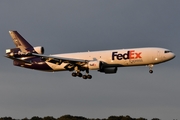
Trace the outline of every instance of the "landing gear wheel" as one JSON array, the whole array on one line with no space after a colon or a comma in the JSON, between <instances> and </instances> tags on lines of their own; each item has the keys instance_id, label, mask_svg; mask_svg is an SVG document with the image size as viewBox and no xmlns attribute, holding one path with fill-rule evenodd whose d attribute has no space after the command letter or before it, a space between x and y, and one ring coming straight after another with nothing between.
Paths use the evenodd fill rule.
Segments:
<instances>
[{"instance_id":1,"label":"landing gear wheel","mask_svg":"<svg viewBox=\"0 0 180 120\"><path fill-rule=\"evenodd\" d=\"M87 76L85 75L82 76L83 79L87 79Z\"/></svg>"},{"instance_id":2,"label":"landing gear wheel","mask_svg":"<svg viewBox=\"0 0 180 120\"><path fill-rule=\"evenodd\" d=\"M72 75L74 77L78 76L77 75L77 73L73 72Z\"/></svg>"},{"instance_id":3,"label":"landing gear wheel","mask_svg":"<svg viewBox=\"0 0 180 120\"><path fill-rule=\"evenodd\" d=\"M76 73L78 77L82 77L82 73L78 72L79 73Z\"/></svg>"},{"instance_id":4,"label":"landing gear wheel","mask_svg":"<svg viewBox=\"0 0 180 120\"><path fill-rule=\"evenodd\" d=\"M83 75L82 78L85 79L91 79L93 77L90 75Z\"/></svg>"},{"instance_id":5,"label":"landing gear wheel","mask_svg":"<svg viewBox=\"0 0 180 120\"><path fill-rule=\"evenodd\" d=\"M91 75L87 75L87 78L90 79L93 77Z\"/></svg>"},{"instance_id":6,"label":"landing gear wheel","mask_svg":"<svg viewBox=\"0 0 180 120\"><path fill-rule=\"evenodd\" d=\"M148 72L152 74L153 72L153 70L148 70L150 71Z\"/></svg>"}]
</instances>

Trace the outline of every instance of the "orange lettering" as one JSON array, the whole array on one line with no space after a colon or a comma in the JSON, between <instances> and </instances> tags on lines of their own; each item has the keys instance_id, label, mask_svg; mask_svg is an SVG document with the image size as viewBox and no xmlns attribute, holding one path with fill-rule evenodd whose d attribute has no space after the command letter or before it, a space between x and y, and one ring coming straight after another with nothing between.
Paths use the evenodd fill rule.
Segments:
<instances>
[{"instance_id":1,"label":"orange lettering","mask_svg":"<svg viewBox=\"0 0 180 120\"><path fill-rule=\"evenodd\" d=\"M129 59L134 59L134 50L131 50L129 54Z\"/></svg>"},{"instance_id":2,"label":"orange lettering","mask_svg":"<svg viewBox=\"0 0 180 120\"><path fill-rule=\"evenodd\" d=\"M134 53L136 54L136 58L141 58L140 54L141 56L141 52L139 53Z\"/></svg>"}]
</instances>

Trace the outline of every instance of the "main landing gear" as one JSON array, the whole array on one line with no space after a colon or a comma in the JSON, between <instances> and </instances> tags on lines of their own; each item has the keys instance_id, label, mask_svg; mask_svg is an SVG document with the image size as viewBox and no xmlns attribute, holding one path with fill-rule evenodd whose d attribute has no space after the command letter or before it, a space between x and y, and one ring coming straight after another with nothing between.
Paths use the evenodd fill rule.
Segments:
<instances>
[{"instance_id":1,"label":"main landing gear","mask_svg":"<svg viewBox=\"0 0 180 120\"><path fill-rule=\"evenodd\" d=\"M82 77L82 73L79 72L75 73L77 72L73 72L72 75L74 77L79 76L77 77Z\"/></svg>"},{"instance_id":2,"label":"main landing gear","mask_svg":"<svg viewBox=\"0 0 180 120\"><path fill-rule=\"evenodd\" d=\"M89 69L88 68L84 69L86 68L81 68L80 66L76 66L72 68L74 71L73 73L72 71L72 76L74 77L78 77L76 76L81 77L84 79L91 79L92 77L93 76L89 75ZM86 74L84 75L80 72L85 70L86 72Z\"/></svg>"},{"instance_id":3,"label":"main landing gear","mask_svg":"<svg viewBox=\"0 0 180 120\"><path fill-rule=\"evenodd\" d=\"M147 66L149 66L149 73L151 73L152 75L153 71L152 69L153 67L155 65L151 64Z\"/></svg>"},{"instance_id":4,"label":"main landing gear","mask_svg":"<svg viewBox=\"0 0 180 120\"><path fill-rule=\"evenodd\" d=\"M82 75L82 73L78 72L73 72L72 75L74 77L79 76L77 77L82 77L84 79L91 79L92 77L92 76L88 74L86 75Z\"/></svg>"},{"instance_id":5,"label":"main landing gear","mask_svg":"<svg viewBox=\"0 0 180 120\"><path fill-rule=\"evenodd\" d=\"M79 76L77 77L82 77L84 79L91 79L92 77L93 76L89 75L89 69L86 69L86 74L85 75L81 75L83 74L79 71L81 70L76 69L75 72L72 73L73 78L74 77Z\"/></svg>"}]
</instances>

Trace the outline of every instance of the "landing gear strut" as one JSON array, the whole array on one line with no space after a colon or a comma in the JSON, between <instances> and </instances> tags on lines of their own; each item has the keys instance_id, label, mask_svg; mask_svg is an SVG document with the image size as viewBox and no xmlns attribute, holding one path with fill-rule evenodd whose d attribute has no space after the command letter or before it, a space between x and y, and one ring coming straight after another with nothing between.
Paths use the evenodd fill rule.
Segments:
<instances>
[{"instance_id":1,"label":"landing gear strut","mask_svg":"<svg viewBox=\"0 0 180 120\"><path fill-rule=\"evenodd\" d=\"M153 71L152 69L153 67L155 65L151 64L147 66L149 66L149 73L151 73L152 75Z\"/></svg>"}]
</instances>

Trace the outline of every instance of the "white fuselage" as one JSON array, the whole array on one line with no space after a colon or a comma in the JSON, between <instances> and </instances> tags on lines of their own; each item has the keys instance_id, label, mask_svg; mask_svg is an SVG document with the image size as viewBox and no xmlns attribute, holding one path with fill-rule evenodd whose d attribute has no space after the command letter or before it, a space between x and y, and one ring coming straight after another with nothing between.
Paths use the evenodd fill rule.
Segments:
<instances>
[{"instance_id":1,"label":"white fuselage","mask_svg":"<svg viewBox=\"0 0 180 120\"><path fill-rule=\"evenodd\" d=\"M127 66L133 66L152 65L160 63L173 59L175 56L175 54L168 50L168 49L152 47L148 47L146 48L140 48L122 49L111 50L99 51L93 51L72 53L62 54L56 54L52 55L52 56L68 58L76 59L80 59L92 61L101 61L109 65L110 66L124 67ZM61 65L57 65L49 62L45 62L55 71L60 71L67 70L63 67L67 65L66 63L62 63Z\"/></svg>"},{"instance_id":2,"label":"white fuselage","mask_svg":"<svg viewBox=\"0 0 180 120\"><path fill-rule=\"evenodd\" d=\"M92 75L89 74L89 70L96 70L102 73L108 74L112 74L117 72L118 67L139 66L148 65L149 67L149 73L153 73L153 72L152 68L154 64L157 64L168 61L174 58L175 56L176 55L169 50L164 48L152 47L137 48L123 49L108 50L100 51L93 51L83 52L71 53L61 54L47 55L43 55L44 51L44 47L40 46L38 46L34 47L30 44L16 31L9 31L11 37L13 41L16 46L16 48L7 49L6 52L6 57L13 60L13 64L16 66L32 69L46 71L50 72L55 71L73 71L72 74L73 77L77 77L75 76L81 77L84 79L91 79ZM85 74L80 73L85 70Z\"/></svg>"}]
</instances>

